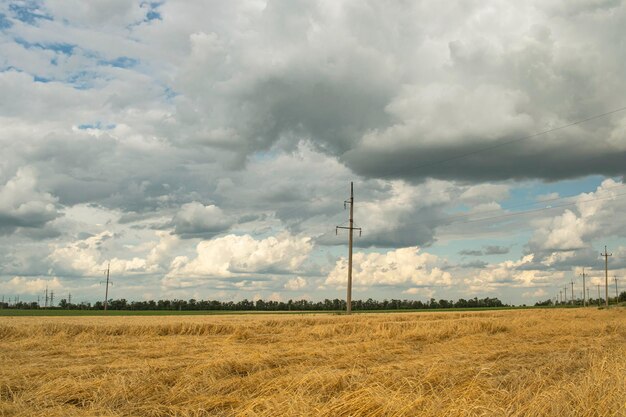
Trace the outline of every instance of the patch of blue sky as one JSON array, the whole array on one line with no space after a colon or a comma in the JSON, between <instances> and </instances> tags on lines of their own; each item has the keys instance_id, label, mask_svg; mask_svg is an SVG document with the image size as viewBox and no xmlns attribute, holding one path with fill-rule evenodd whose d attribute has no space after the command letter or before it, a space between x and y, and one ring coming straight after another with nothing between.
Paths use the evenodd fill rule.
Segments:
<instances>
[{"instance_id":1,"label":"patch of blue sky","mask_svg":"<svg viewBox=\"0 0 626 417\"><path fill-rule=\"evenodd\" d=\"M34 81L37 82L43 83L47 83L51 81L52 81L52 79L44 77L38 76L39 75L34 75Z\"/></svg>"},{"instance_id":2,"label":"patch of blue sky","mask_svg":"<svg viewBox=\"0 0 626 417\"><path fill-rule=\"evenodd\" d=\"M99 78L98 74L92 71L81 71L73 74L68 77L66 81L68 83L74 88L80 90L86 90L92 88L95 82Z\"/></svg>"},{"instance_id":3,"label":"patch of blue sky","mask_svg":"<svg viewBox=\"0 0 626 417\"><path fill-rule=\"evenodd\" d=\"M260 151L255 153L250 157L251 161L256 162L270 161L276 158L277 158L280 153L280 151L276 150L271 150L267 151Z\"/></svg>"},{"instance_id":4,"label":"patch of blue sky","mask_svg":"<svg viewBox=\"0 0 626 417\"><path fill-rule=\"evenodd\" d=\"M14 39L15 43L20 45L27 49L35 48L45 50L49 50L67 55L69 56L73 54L75 49L78 45L66 43L32 43L18 37Z\"/></svg>"},{"instance_id":5,"label":"patch of blue sky","mask_svg":"<svg viewBox=\"0 0 626 417\"><path fill-rule=\"evenodd\" d=\"M175 91L169 87L165 86L167 87L164 87L165 98L168 100L171 100L180 95L180 94Z\"/></svg>"},{"instance_id":6,"label":"patch of blue sky","mask_svg":"<svg viewBox=\"0 0 626 417\"><path fill-rule=\"evenodd\" d=\"M552 182L531 181L511 190L509 199L502 203L503 209L515 209L515 211L526 210L526 204L531 207L534 203L541 204L537 201L538 197L548 195L553 193L557 193L559 197L570 196L574 196L586 192L594 192L606 177L598 175L593 175L582 178Z\"/></svg>"},{"instance_id":7,"label":"patch of blue sky","mask_svg":"<svg viewBox=\"0 0 626 417\"><path fill-rule=\"evenodd\" d=\"M117 124L104 124L100 121L98 121L94 123L89 123L78 125L78 129L85 130L93 129L102 130L111 130L115 128Z\"/></svg>"},{"instance_id":8,"label":"patch of blue sky","mask_svg":"<svg viewBox=\"0 0 626 417\"><path fill-rule=\"evenodd\" d=\"M28 2L14 3L9 5L9 10L15 19L28 24L32 25L36 25L39 20L53 20L53 18L42 11L38 2L30 1L26 1Z\"/></svg>"},{"instance_id":9,"label":"patch of blue sky","mask_svg":"<svg viewBox=\"0 0 626 417\"><path fill-rule=\"evenodd\" d=\"M9 20L5 14L1 13L0 14L0 30L11 28L13 25L13 23Z\"/></svg>"},{"instance_id":10,"label":"patch of blue sky","mask_svg":"<svg viewBox=\"0 0 626 417\"><path fill-rule=\"evenodd\" d=\"M131 68L137 65L139 61L136 59L124 56L122 56L112 60L101 60L97 63L100 65L110 66L120 68Z\"/></svg>"},{"instance_id":11,"label":"patch of blue sky","mask_svg":"<svg viewBox=\"0 0 626 417\"><path fill-rule=\"evenodd\" d=\"M526 243L532 236L532 231L526 230L504 238L480 238L456 239L436 242L433 246L424 249L424 251L447 259L452 262L465 263L479 260L491 263L496 263L514 259L519 259L523 254L523 250ZM476 256L464 255L459 252L466 250L480 251L483 252L486 246L499 246L509 248L509 252L505 254L478 255Z\"/></svg>"},{"instance_id":12,"label":"patch of blue sky","mask_svg":"<svg viewBox=\"0 0 626 417\"><path fill-rule=\"evenodd\" d=\"M148 11L146 15L146 19L147 21L158 20L162 20L161 14L153 9L149 11Z\"/></svg>"},{"instance_id":13,"label":"patch of blue sky","mask_svg":"<svg viewBox=\"0 0 626 417\"><path fill-rule=\"evenodd\" d=\"M146 21L157 20L162 20L162 17L160 13L157 9L162 5L162 2L146 2L148 1L140 3L142 7L146 7L148 8L148 12L146 14Z\"/></svg>"}]
</instances>

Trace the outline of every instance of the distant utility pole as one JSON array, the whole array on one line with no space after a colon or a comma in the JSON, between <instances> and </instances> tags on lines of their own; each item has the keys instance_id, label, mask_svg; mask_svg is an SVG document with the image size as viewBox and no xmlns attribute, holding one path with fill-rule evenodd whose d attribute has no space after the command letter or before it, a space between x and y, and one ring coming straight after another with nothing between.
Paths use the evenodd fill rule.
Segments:
<instances>
[{"instance_id":1,"label":"distant utility pole","mask_svg":"<svg viewBox=\"0 0 626 417\"><path fill-rule=\"evenodd\" d=\"M104 310L107 311L108 305L108 291L109 285L111 285L114 283L110 282L110 261L107 266L107 268L105 272L106 274L106 282L105 295L104 306Z\"/></svg>"},{"instance_id":2,"label":"distant utility pole","mask_svg":"<svg viewBox=\"0 0 626 417\"><path fill-rule=\"evenodd\" d=\"M50 295L50 307L53 307L54 305L54 292L55 291L51 290Z\"/></svg>"},{"instance_id":3,"label":"distant utility pole","mask_svg":"<svg viewBox=\"0 0 626 417\"><path fill-rule=\"evenodd\" d=\"M68 305L71 305L71 293L68 293Z\"/></svg>"},{"instance_id":4,"label":"distant utility pole","mask_svg":"<svg viewBox=\"0 0 626 417\"><path fill-rule=\"evenodd\" d=\"M351 314L352 286L352 268L353 246L353 230L359 230L359 236L361 236L361 228L354 227L353 210L354 203L354 199L353 182L351 182L350 191L350 199L345 201L344 202L344 210L346 207L346 205L350 205L349 227L340 226L336 226L336 234L338 233L338 229L347 229L349 232L349 247L348 270L347 299L346 302L346 314Z\"/></svg>"},{"instance_id":5,"label":"distant utility pole","mask_svg":"<svg viewBox=\"0 0 626 417\"><path fill-rule=\"evenodd\" d=\"M576 303L575 302L574 284L573 280L572 279L571 284L571 292L572 304Z\"/></svg>"},{"instance_id":6,"label":"distant utility pole","mask_svg":"<svg viewBox=\"0 0 626 417\"><path fill-rule=\"evenodd\" d=\"M607 308L609 304L608 301L608 257L613 255L608 253L607 248L605 245L605 253L600 255L605 257L605 293L606 297L605 304Z\"/></svg>"},{"instance_id":7,"label":"distant utility pole","mask_svg":"<svg viewBox=\"0 0 626 417\"><path fill-rule=\"evenodd\" d=\"M584 268L583 269L581 274L583 281L583 306L586 306L585 287L586 288L585 278L586 276Z\"/></svg>"},{"instance_id":8,"label":"distant utility pole","mask_svg":"<svg viewBox=\"0 0 626 417\"><path fill-rule=\"evenodd\" d=\"M48 287L46 284L45 295L45 303L44 307L47 308L48 306L48 302L49 298L48 293Z\"/></svg>"}]
</instances>

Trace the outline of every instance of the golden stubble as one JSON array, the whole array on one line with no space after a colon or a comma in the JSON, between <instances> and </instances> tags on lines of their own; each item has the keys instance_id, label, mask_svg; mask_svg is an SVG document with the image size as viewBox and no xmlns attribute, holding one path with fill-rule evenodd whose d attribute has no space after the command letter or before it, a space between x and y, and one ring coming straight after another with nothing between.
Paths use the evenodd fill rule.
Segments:
<instances>
[{"instance_id":1,"label":"golden stubble","mask_svg":"<svg viewBox=\"0 0 626 417\"><path fill-rule=\"evenodd\" d=\"M397 416L626 416L626 309L597 310L589 309L475 312L333 315L279 315L108 317L0 317L0 416Z\"/></svg>"}]
</instances>

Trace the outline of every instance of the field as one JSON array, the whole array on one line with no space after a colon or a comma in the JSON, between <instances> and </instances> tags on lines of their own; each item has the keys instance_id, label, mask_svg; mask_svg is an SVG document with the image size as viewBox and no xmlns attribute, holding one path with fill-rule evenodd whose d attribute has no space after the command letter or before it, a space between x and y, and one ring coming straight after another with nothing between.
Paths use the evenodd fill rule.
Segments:
<instances>
[{"instance_id":1,"label":"field","mask_svg":"<svg viewBox=\"0 0 626 417\"><path fill-rule=\"evenodd\" d=\"M626 308L603 310L590 308L472 312L336 315L236 315L127 317L0 317L0 416L447 416L626 416Z\"/></svg>"}]
</instances>

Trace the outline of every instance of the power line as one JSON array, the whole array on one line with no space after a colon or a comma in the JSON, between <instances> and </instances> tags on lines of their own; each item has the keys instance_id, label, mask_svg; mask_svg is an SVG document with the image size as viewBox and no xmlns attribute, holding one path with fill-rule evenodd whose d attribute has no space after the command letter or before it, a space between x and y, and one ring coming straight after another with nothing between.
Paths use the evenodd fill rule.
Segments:
<instances>
[{"instance_id":1,"label":"power line","mask_svg":"<svg viewBox=\"0 0 626 417\"><path fill-rule=\"evenodd\" d=\"M477 219L471 219L466 221L460 222L455 222L459 224L471 223L502 218L512 217L522 215L560 208L578 204L581 204L590 202L603 200L612 199L626 195L626 193L621 193L610 196L600 197L576 202L566 203L549 207L545 207L524 211L504 214L496 216L488 217ZM432 222L420 222L406 223L403 225L427 224ZM436 219L436 221L447 220L445 217L441 219ZM454 216L451 218L455 218Z\"/></svg>"},{"instance_id":2,"label":"power line","mask_svg":"<svg viewBox=\"0 0 626 417\"><path fill-rule=\"evenodd\" d=\"M486 152L508 145L526 140L564 129L573 126L581 124L610 115L626 110L626 106L606 112L553 128L542 131L526 136L513 139L473 151L447 158L434 161L416 166L415 168L419 169L445 163L481 153Z\"/></svg>"},{"instance_id":3,"label":"power line","mask_svg":"<svg viewBox=\"0 0 626 417\"><path fill-rule=\"evenodd\" d=\"M532 138L540 136L557 131L565 129L569 127L581 124L617 113L626 110L626 106L575 121L570 123L522 137L517 138L466 153L416 166L417 169L423 168L445 163L451 161L460 159L477 154L490 151L494 149ZM343 187L342 185L324 194L318 198L329 196ZM281 212L283 216L300 210L300 208L295 208ZM337 177L341 173L337 173L326 178L326 182ZM430 193L430 195L435 195L440 193ZM298 223L306 221L306 219Z\"/></svg>"},{"instance_id":4,"label":"power line","mask_svg":"<svg viewBox=\"0 0 626 417\"><path fill-rule=\"evenodd\" d=\"M612 200L621 197L626 196L626 192L623 193L589 199L546 207L511 213L506 213L501 215L474 219L469 219L464 221L452 222L456 224L466 224L498 219L515 217L549 210L553 210L578 204L585 204L590 202L606 200ZM471 214L463 214L435 219L428 221L413 222L403 223L402 226L411 226L423 224L427 225L465 217L473 215ZM319 238L329 234L328 230L317 238ZM570 198L571 197L563 197L561 198L555 198L554 200Z\"/></svg>"}]
</instances>

